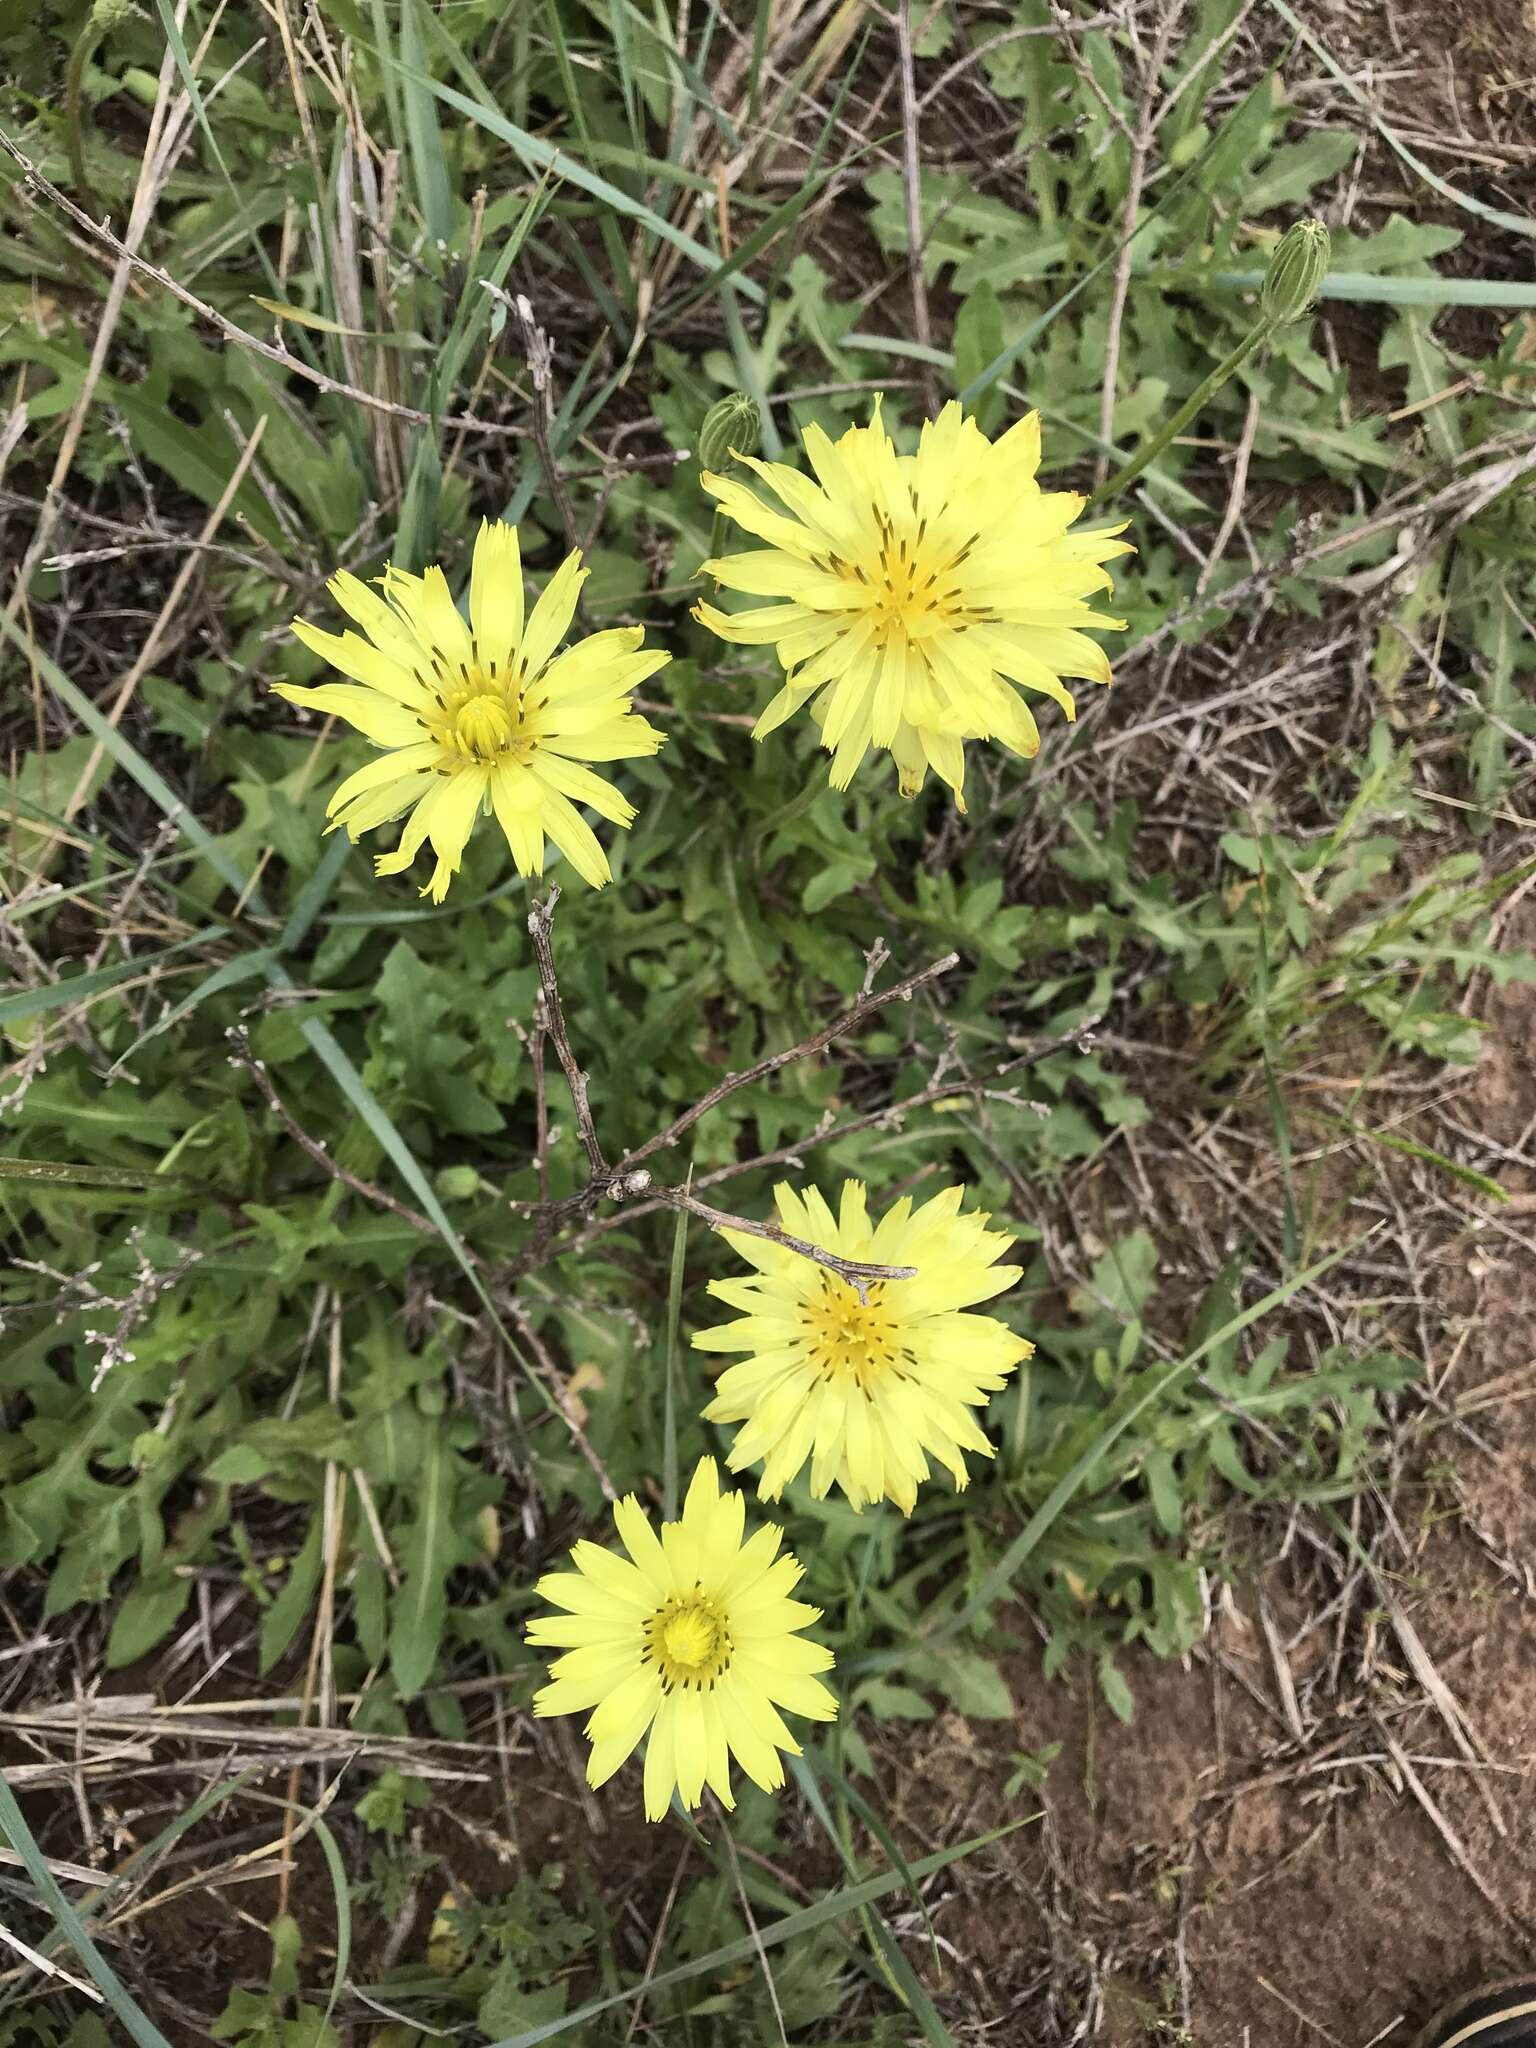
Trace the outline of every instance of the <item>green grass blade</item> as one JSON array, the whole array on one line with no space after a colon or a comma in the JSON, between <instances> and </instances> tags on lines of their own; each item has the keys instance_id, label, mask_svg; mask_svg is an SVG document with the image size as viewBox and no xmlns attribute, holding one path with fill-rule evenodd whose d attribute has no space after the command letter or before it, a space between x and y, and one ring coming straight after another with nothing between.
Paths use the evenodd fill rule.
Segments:
<instances>
[{"instance_id":1,"label":"green grass blade","mask_svg":"<svg viewBox=\"0 0 1536 2048\"><path fill-rule=\"evenodd\" d=\"M247 887L248 878L185 806L172 789L118 728L112 727L90 700L31 637L22 631L7 614L0 612L0 629L30 662L60 699L167 816L174 818L180 830L238 897Z\"/></svg>"},{"instance_id":2,"label":"green grass blade","mask_svg":"<svg viewBox=\"0 0 1536 2048\"><path fill-rule=\"evenodd\" d=\"M144 1045L184 1020L206 999L244 981L265 974L276 961L273 949L257 949L226 961L204 978L193 991L170 1008L135 1039L131 1045L114 1061L109 1073L109 1079L121 1072Z\"/></svg>"},{"instance_id":3,"label":"green grass blade","mask_svg":"<svg viewBox=\"0 0 1536 2048\"><path fill-rule=\"evenodd\" d=\"M184 1191L189 1183L157 1174L153 1168L130 1169L0 1156L0 1181L12 1180L51 1185L76 1185L127 1190L140 1190L159 1186Z\"/></svg>"},{"instance_id":4,"label":"green grass blade","mask_svg":"<svg viewBox=\"0 0 1536 2048\"><path fill-rule=\"evenodd\" d=\"M1536 307L1536 284L1522 281L1444 276L1398 276L1361 272L1331 272L1319 286L1318 296L1323 299L1380 303L1408 307L1468 306L1515 310ZM1212 272L1202 282L1221 290L1258 291L1265 274L1261 269ZM1165 281L1172 290L1180 281L1175 273Z\"/></svg>"},{"instance_id":5,"label":"green grass blade","mask_svg":"<svg viewBox=\"0 0 1536 2048\"><path fill-rule=\"evenodd\" d=\"M1307 1119L1329 1129L1345 1133L1436 1167L1477 1192L1499 1203L1508 1203L1510 1194L1499 1181L1460 1164L1432 1148L1399 1133L1372 1128L1355 1121L1309 1109L1306 1113Z\"/></svg>"},{"instance_id":6,"label":"green grass blade","mask_svg":"<svg viewBox=\"0 0 1536 2048\"><path fill-rule=\"evenodd\" d=\"M403 89L403 116L409 156L418 199L430 237L435 241L447 244L454 233L455 207L433 95L423 85L425 60L418 23L419 3L402 7L399 30L401 69L406 74Z\"/></svg>"},{"instance_id":7,"label":"green grass blade","mask_svg":"<svg viewBox=\"0 0 1536 2048\"><path fill-rule=\"evenodd\" d=\"M671 245L712 278L722 263L717 254L681 231L645 203L633 199L566 152L512 123L490 101L478 102L445 83L411 71L417 82L429 88L441 101L513 149L526 164L550 172L594 198L611 211L640 224ZM734 288L757 304L764 300L763 290L750 279L738 279ZM385 51L380 53L383 63L405 75L411 69Z\"/></svg>"},{"instance_id":8,"label":"green grass blade","mask_svg":"<svg viewBox=\"0 0 1536 2048\"><path fill-rule=\"evenodd\" d=\"M1027 1560L1098 1461L1146 1410L1155 1405L1193 1372L1211 1351L1284 1303L1364 1242L1363 1238L1338 1249L1285 1282L1209 1336L1199 1347L1167 1368L1104 1428L1064 1475L999 1560L986 1574L973 1597L935 1632L931 1640L941 1643L954 1638L982 1616L993 1601L1004 1595L1023 1563Z\"/></svg>"},{"instance_id":9,"label":"green grass blade","mask_svg":"<svg viewBox=\"0 0 1536 2048\"><path fill-rule=\"evenodd\" d=\"M20 1857L43 1902L87 1972L139 2048L172 2048L170 2043L126 1991L89 1936L80 1917L55 1880L25 1820L7 1781L0 1775L0 1831Z\"/></svg>"},{"instance_id":10,"label":"green grass blade","mask_svg":"<svg viewBox=\"0 0 1536 2048\"><path fill-rule=\"evenodd\" d=\"M351 853L352 843L344 832L333 833L317 866L295 898L277 944L277 952L284 953L295 951L302 943L319 913L329 899L336 879Z\"/></svg>"},{"instance_id":11,"label":"green grass blade","mask_svg":"<svg viewBox=\"0 0 1536 2048\"><path fill-rule=\"evenodd\" d=\"M1004 1838L1026 1823L1017 1821L924 1857L911 1865L908 1875L893 1870L841 1890L760 1930L755 1940L750 1935L652 1976L619 1993L595 2000L561 2017L495 2042L491 2048L537 2048L629 2000L701 1976L712 1976L755 1960L759 1950L789 1942L902 1887L912 1877L924 1877Z\"/></svg>"},{"instance_id":12,"label":"green grass blade","mask_svg":"<svg viewBox=\"0 0 1536 2048\"><path fill-rule=\"evenodd\" d=\"M229 169L208 116L207 99L198 82L185 41L170 0L155 0L156 10L177 70L207 147L239 216L248 246L262 269L272 296L281 296L281 282L271 261L265 242L251 219L245 200Z\"/></svg>"},{"instance_id":13,"label":"green grass blade","mask_svg":"<svg viewBox=\"0 0 1536 2048\"><path fill-rule=\"evenodd\" d=\"M902 1874L927 1933L934 1964L939 1965L937 1941L922 1893L889 1830L841 1773L813 1752L810 1758L790 1758L789 1767L853 1881L859 1881L860 1870L822 1796L816 1778L824 1779L868 1824L892 1864ZM862 1908L860 1914L876 1950L880 1975L917 2019L931 2048L955 2048L954 2039L883 1917L872 1904Z\"/></svg>"},{"instance_id":14,"label":"green grass blade","mask_svg":"<svg viewBox=\"0 0 1536 2048\"><path fill-rule=\"evenodd\" d=\"M215 926L150 954L58 980L51 984L0 999L0 1026L49 1012L106 991L198 946L209 944L229 935L223 926Z\"/></svg>"},{"instance_id":15,"label":"green grass blade","mask_svg":"<svg viewBox=\"0 0 1536 2048\"><path fill-rule=\"evenodd\" d=\"M667 1315L663 1346L664 1407L663 1424L663 1520L670 1521L676 1518L679 1490L678 1453L676 1422L676 1394L679 1380L685 1370L685 1357L678 1345L686 1247L687 1214L680 1210L676 1214L670 1269Z\"/></svg>"},{"instance_id":16,"label":"green grass blade","mask_svg":"<svg viewBox=\"0 0 1536 2048\"><path fill-rule=\"evenodd\" d=\"M316 1815L313 1820L313 1831L324 1855L333 1889L336 1917L335 1958L330 1989L324 2013L325 2021L329 2021L345 1984L352 1946L351 1896L345 1866L333 1833L322 1818Z\"/></svg>"},{"instance_id":17,"label":"green grass blade","mask_svg":"<svg viewBox=\"0 0 1536 2048\"><path fill-rule=\"evenodd\" d=\"M738 275L775 237L792 229L802 213L844 166L839 164L810 177L791 198L782 202L751 231L706 279L702 280L677 303L668 305L668 319L675 320L718 290L724 284Z\"/></svg>"}]
</instances>

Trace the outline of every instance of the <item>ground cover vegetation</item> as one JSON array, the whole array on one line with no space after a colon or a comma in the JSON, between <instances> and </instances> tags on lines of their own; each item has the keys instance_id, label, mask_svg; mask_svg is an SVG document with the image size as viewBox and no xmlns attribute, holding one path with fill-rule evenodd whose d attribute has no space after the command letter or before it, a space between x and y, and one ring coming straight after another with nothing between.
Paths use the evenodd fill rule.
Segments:
<instances>
[{"instance_id":1,"label":"ground cover vegetation","mask_svg":"<svg viewBox=\"0 0 1536 2048\"><path fill-rule=\"evenodd\" d=\"M1140 1660L1190 1653L1220 1598L1297 1531L1344 1578L1393 1518L1379 1475L1434 1404L1423 1368L1439 1337L1403 1204L1464 1236L1501 1203L1499 1151L1416 1112L1479 1057L1488 991L1536 976L1504 929L1527 881L1536 567L1529 220L1519 192L1432 163L1313 18L1273 0L654 8L628 0L271 0L257 6L0 4L5 748L0 1508L6 1937L0 2040L328 2048L344 2042L961 2041L985 2009L931 1916L941 1886L1015 1856L1051 1761L1007 1743L1018 1689L1091 1670L1108 1732L1134 1717ZM974 1825L925 1843L893 1821L910 1736L943 1714L973 1722L996 1763ZM1265 273L1298 218L1327 225L1328 265L1278 317ZM914 455L911 552L879 494ZM898 1351L914 1377L874 1428L868 1391ZM1014 573L1039 558L1050 597L1012 614Z\"/></svg>"}]
</instances>

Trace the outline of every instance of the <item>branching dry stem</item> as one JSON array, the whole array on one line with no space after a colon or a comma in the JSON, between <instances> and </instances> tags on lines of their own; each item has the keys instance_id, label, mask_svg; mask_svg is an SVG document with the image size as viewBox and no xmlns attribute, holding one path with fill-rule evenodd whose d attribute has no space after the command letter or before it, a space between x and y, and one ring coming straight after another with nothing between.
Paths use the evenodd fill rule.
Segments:
<instances>
[{"instance_id":1,"label":"branching dry stem","mask_svg":"<svg viewBox=\"0 0 1536 2048\"><path fill-rule=\"evenodd\" d=\"M566 1077L589 1173L587 1185L570 1197L514 1205L537 1220L533 1240L513 1268L520 1273L542 1263L566 1221L589 1217L600 1201L627 1203L643 1199L648 1207L669 1207L695 1216L716 1231L736 1231L772 1242L807 1258L848 1282L864 1300L872 1283L914 1277L915 1268L853 1260L787 1232L776 1224L719 1210L687 1191L657 1183L641 1161L674 1142L708 1111L737 1090L819 1050L891 1000L909 1000L914 991L957 965L959 955L953 953L885 991L870 992L868 973L859 999L843 1015L795 1046L764 1059L740 1075L730 1075L658 1134L610 1166L597 1134L589 1100L588 1079L575 1056L566 1024L553 955L552 918L561 891L554 885L542 904L535 902L527 921L541 983L539 1016ZM871 957L871 975L884 955L878 941Z\"/></svg>"}]
</instances>

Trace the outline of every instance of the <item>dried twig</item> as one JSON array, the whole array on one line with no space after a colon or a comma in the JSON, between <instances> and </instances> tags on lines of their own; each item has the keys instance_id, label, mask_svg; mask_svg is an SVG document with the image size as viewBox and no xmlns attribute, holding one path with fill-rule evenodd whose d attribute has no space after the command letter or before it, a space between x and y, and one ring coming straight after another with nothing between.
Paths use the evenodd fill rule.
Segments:
<instances>
[{"instance_id":1,"label":"dried twig","mask_svg":"<svg viewBox=\"0 0 1536 2048\"><path fill-rule=\"evenodd\" d=\"M959 954L952 951L927 967L884 990L876 992L866 991L832 1022L790 1048L768 1056L738 1074L730 1073L664 1130L627 1154L616 1171L629 1171L652 1154L671 1145L713 1108L732 1094L826 1048L835 1039L854 1030L875 1012L895 1001L908 1001L916 992L958 966Z\"/></svg>"},{"instance_id":2,"label":"dried twig","mask_svg":"<svg viewBox=\"0 0 1536 2048\"><path fill-rule=\"evenodd\" d=\"M535 903L526 920L541 982L541 1021L555 1049L570 1090L578 1131L593 1182L606 1182L612 1175L597 1135L588 1097L588 1078L576 1058L569 1037L554 964L551 935L553 913L561 892L555 884L542 904Z\"/></svg>"},{"instance_id":3,"label":"dried twig","mask_svg":"<svg viewBox=\"0 0 1536 2048\"><path fill-rule=\"evenodd\" d=\"M1468 1877L1499 1920L1508 1930L1524 1939L1526 1932L1518 1918L1492 1888L1474 1863L1459 1836L1429 1793L1404 1750L1382 1723L1378 1721L1378 1732L1404 1784L1423 1809L1441 1837L1453 1859Z\"/></svg>"},{"instance_id":4,"label":"dried twig","mask_svg":"<svg viewBox=\"0 0 1536 2048\"><path fill-rule=\"evenodd\" d=\"M996 1099L1016 1108L1038 1107L997 1082L1069 1046L1084 1054L1094 1045L1095 1015L1059 1035L1038 1041L980 1078L945 1078L891 1104L836 1123L825 1121L799 1141L743 1160L727 1163L693 1179L690 1189L696 1192L755 1171L782 1165L800 1167L806 1153L870 1129L899 1130L909 1112L935 1103L970 1097L978 1101ZM621 1227L641 1215L667 1205L666 1190L650 1187L633 1207L611 1216L593 1219L561 1251L579 1250L589 1239ZM742 1227L735 1218L729 1227Z\"/></svg>"},{"instance_id":5,"label":"dried twig","mask_svg":"<svg viewBox=\"0 0 1536 2048\"><path fill-rule=\"evenodd\" d=\"M683 1190L651 1185L636 1191L646 1193L657 1203L698 1217L716 1231L735 1231L768 1240L813 1261L847 1280L864 1300L869 1284L913 1277L917 1268L850 1260L783 1230L779 1226L717 1209ZM648 1182L649 1176L642 1173L634 1178Z\"/></svg>"},{"instance_id":6,"label":"dried twig","mask_svg":"<svg viewBox=\"0 0 1536 2048\"><path fill-rule=\"evenodd\" d=\"M915 339L922 348L931 348L931 323L923 256L924 240L920 205L921 177L919 154L919 109L915 88L911 0L897 0L895 15L897 33L903 127L903 185L909 285L912 301ZM931 366L924 373L929 384L933 383Z\"/></svg>"},{"instance_id":7,"label":"dried twig","mask_svg":"<svg viewBox=\"0 0 1536 2048\"><path fill-rule=\"evenodd\" d=\"M639 1161L674 1140L710 1108L737 1089L819 1049L870 1012L916 989L957 963L955 953L879 995L867 992L837 1020L795 1047L769 1057L744 1074L729 1076L665 1130L614 1165L608 1163L597 1134L588 1097L588 1081L570 1042L553 958L552 916L560 891L553 886L547 898L530 911L528 925L540 977L542 1016L569 1087L590 1175L586 1187L558 1201L516 1204L520 1212L539 1219L534 1238L513 1270L526 1271L541 1261L563 1220L588 1216L601 1200L627 1203L644 1198L648 1206L672 1207L697 1216L715 1230L735 1230L773 1242L808 1258L847 1281L863 1299L872 1283L912 1277L917 1269L853 1260L787 1232L777 1225L715 1209L689 1192L657 1184Z\"/></svg>"},{"instance_id":8,"label":"dried twig","mask_svg":"<svg viewBox=\"0 0 1536 2048\"><path fill-rule=\"evenodd\" d=\"M524 293L510 294L490 280L481 280L482 286L515 321L521 336L536 396L531 411L531 427L545 479L560 516L568 551L581 551L582 544L569 494L555 455L551 434L555 413L552 373L553 354L548 336L536 320L531 303Z\"/></svg>"}]
</instances>

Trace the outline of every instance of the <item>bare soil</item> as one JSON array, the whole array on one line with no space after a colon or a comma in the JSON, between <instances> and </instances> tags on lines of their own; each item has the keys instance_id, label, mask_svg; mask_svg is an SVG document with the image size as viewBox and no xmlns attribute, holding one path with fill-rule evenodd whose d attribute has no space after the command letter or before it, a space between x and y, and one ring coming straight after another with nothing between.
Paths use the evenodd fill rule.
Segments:
<instances>
[{"instance_id":1,"label":"bare soil","mask_svg":"<svg viewBox=\"0 0 1536 2048\"><path fill-rule=\"evenodd\" d=\"M1013 1727L983 1729L946 1718L907 1747L893 1781L908 1788L903 1820L925 1847L998 1821L1011 1753L1061 1745L1040 1796L1022 1792L1011 1810L1042 1815L990 1862L958 1868L935 1927L953 1946L949 1983L984 2041L1004 2044L1194 2042L1201 2048L1363 2048L1380 2040L1404 2048L1447 1996L1529 1966L1536 1949L1536 1834L1529 1822L1536 1739L1536 1267L1520 1236L1536 1203L1536 1000L1528 987L1488 991L1477 1007L1490 1026L1481 1063L1458 1097L1457 1118L1512 1154L1498 1172L1512 1199L1481 1229L1449 1241L1431 1286L1440 1308L1429 1380L1446 1412L1479 1435L1491 1456L1442 1423L1423 1439L1390 1512L1402 1540L1398 1563L1325 1612L1307 1545L1299 1539L1236 1598L1222 1599L1210 1635L1184 1669L1146 1657L1126 1662L1137 1710L1129 1728L1110 1717L1089 1673L1049 1682L1031 1657L1010 1671L1018 1709ZM1506 937L1529 946L1536 920L1523 905Z\"/></svg>"}]
</instances>

